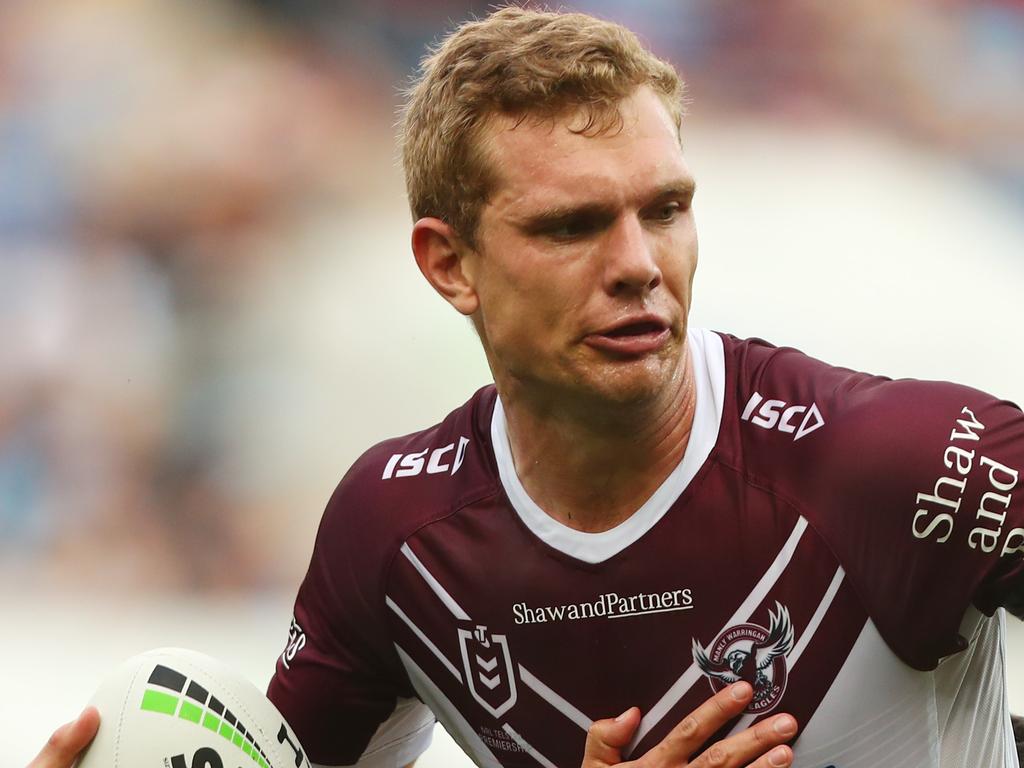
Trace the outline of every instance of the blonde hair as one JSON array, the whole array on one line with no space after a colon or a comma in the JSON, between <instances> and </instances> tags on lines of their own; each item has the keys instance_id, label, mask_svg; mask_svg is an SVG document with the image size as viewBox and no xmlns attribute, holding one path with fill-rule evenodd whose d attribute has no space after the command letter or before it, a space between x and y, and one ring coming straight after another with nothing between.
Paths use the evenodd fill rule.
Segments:
<instances>
[{"instance_id":1,"label":"blonde hair","mask_svg":"<svg viewBox=\"0 0 1024 768\"><path fill-rule=\"evenodd\" d=\"M422 61L420 74L409 90L402 115L400 139L409 204L414 218L436 217L451 225L462 239L472 245L481 209L493 186L493 177L478 141L488 118L495 116L553 118L575 107L583 110L584 124L576 132L591 136L622 127L618 104L641 86L650 86L662 99L678 127L684 113L684 85L673 67L647 50L632 32L617 24L578 13L559 13L504 7L481 20L464 23L441 41Z\"/></svg>"}]
</instances>

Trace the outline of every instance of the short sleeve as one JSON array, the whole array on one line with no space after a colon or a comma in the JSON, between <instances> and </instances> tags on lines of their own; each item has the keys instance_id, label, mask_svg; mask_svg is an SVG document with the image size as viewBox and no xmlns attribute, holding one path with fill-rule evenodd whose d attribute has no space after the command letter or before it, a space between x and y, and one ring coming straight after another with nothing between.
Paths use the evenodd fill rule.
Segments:
<instances>
[{"instance_id":1,"label":"short sleeve","mask_svg":"<svg viewBox=\"0 0 1024 768\"><path fill-rule=\"evenodd\" d=\"M835 410L836 445L832 445L829 480L837 515L828 516L829 539L835 544L883 636L904 659L919 669L933 668L941 658L965 647L957 628L971 604L990 616L999 606L1024 618L1024 415L1017 406L970 388L939 382L862 380L840 395L851 408Z\"/></svg>"},{"instance_id":2,"label":"short sleeve","mask_svg":"<svg viewBox=\"0 0 1024 768\"><path fill-rule=\"evenodd\" d=\"M312 763L321 766L359 765L375 736L394 714L385 744L378 740L369 751L375 752L373 766L385 765L388 757L404 754L418 745L423 749L425 715L410 716L408 707L395 711L400 699L411 699L414 694L398 664L380 612L377 584L386 554L367 542L367 535L348 508L344 480L329 504L320 527L309 569L297 596L286 649L279 658L267 694L293 728Z\"/></svg>"},{"instance_id":3,"label":"short sleeve","mask_svg":"<svg viewBox=\"0 0 1024 768\"><path fill-rule=\"evenodd\" d=\"M975 605L988 615L1002 606L1019 618L1024 619L1024 477L1024 414L1010 403L989 402L980 409L982 422L987 421L988 435L979 439L979 447L975 456L977 464L973 472L969 472L967 482L975 482L975 488L967 496L966 518L960 546L978 552L982 559L982 572L974 598Z\"/></svg>"},{"instance_id":4,"label":"short sleeve","mask_svg":"<svg viewBox=\"0 0 1024 768\"><path fill-rule=\"evenodd\" d=\"M918 422L925 428L920 446L912 446L919 457L905 458L913 485L901 481L902 497L910 503L909 541L900 555L905 557L912 576L916 560L923 564L915 598L925 603L942 600L935 588L945 580L963 585L963 589L948 594L962 593L978 608L990 616L1000 606L1024 617L1024 491L1021 474L1024 469L1024 415L1018 407L975 390L951 385L917 384L917 407L924 413L906 419L911 424ZM952 603L954 609L962 613L969 606ZM893 456L893 469L898 470L900 457Z\"/></svg>"},{"instance_id":5,"label":"short sleeve","mask_svg":"<svg viewBox=\"0 0 1024 768\"><path fill-rule=\"evenodd\" d=\"M972 605L989 615L1001 607L1024 618L1024 417L1020 407L980 391L949 382L891 379L831 366L793 350L754 342L743 345L738 365L738 403L757 403L770 396L770 405L799 405L799 412L815 414L813 430L774 428L774 421L741 418L744 459L751 475L792 502L832 549L873 622L892 650L913 668L934 669L940 659L964 649L966 640L959 635L960 624Z\"/></svg>"}]
</instances>

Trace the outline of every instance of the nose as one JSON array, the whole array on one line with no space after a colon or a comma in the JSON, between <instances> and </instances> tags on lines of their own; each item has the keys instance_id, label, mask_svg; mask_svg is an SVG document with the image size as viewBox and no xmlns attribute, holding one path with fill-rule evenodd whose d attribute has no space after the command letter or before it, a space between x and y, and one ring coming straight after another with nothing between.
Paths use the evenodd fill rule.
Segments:
<instances>
[{"instance_id":1,"label":"nose","mask_svg":"<svg viewBox=\"0 0 1024 768\"><path fill-rule=\"evenodd\" d=\"M610 230L607 245L607 256L605 264L605 279L606 289L611 295L634 294L643 295L657 287L662 282L662 273L655 257L655 253L647 233L638 217L634 213L620 218Z\"/></svg>"}]
</instances>

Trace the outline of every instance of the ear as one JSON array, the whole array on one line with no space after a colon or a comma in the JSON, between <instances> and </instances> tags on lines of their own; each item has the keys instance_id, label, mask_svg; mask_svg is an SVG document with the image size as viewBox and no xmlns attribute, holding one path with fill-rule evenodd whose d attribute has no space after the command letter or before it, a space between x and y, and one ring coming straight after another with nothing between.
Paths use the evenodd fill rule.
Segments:
<instances>
[{"instance_id":1,"label":"ear","mask_svg":"<svg viewBox=\"0 0 1024 768\"><path fill-rule=\"evenodd\" d=\"M436 218L423 218L416 222L413 228L411 242L413 253L420 271L437 292L462 314L469 316L476 312L479 302L470 262L477 254L463 242L449 225Z\"/></svg>"}]
</instances>

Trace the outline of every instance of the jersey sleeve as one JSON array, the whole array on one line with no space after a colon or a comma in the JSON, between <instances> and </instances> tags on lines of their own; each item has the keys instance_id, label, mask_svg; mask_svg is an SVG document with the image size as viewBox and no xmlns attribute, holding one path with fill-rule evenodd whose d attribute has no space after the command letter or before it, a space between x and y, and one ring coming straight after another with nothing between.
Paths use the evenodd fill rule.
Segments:
<instances>
[{"instance_id":1,"label":"jersey sleeve","mask_svg":"<svg viewBox=\"0 0 1024 768\"><path fill-rule=\"evenodd\" d=\"M974 597L976 606L989 615L998 607L1003 607L1018 618L1024 619L1024 477L1024 415L1019 408L1009 403L990 403L982 412L992 428L984 450L976 452L977 468L970 474L981 487L973 492L978 504L967 507L966 545L983 556L982 577Z\"/></svg>"},{"instance_id":2,"label":"jersey sleeve","mask_svg":"<svg viewBox=\"0 0 1024 768\"><path fill-rule=\"evenodd\" d=\"M990 615L1000 606L1024 619L1024 414L1018 406L971 388L947 382L887 379L828 365L795 351L758 342L744 346L738 378L744 452L763 482L791 501L830 546L887 644L907 663L920 670L935 668L941 658L965 649L966 640L959 635L960 624L971 605ZM788 423L785 414L797 413Z\"/></svg>"},{"instance_id":3,"label":"jersey sleeve","mask_svg":"<svg viewBox=\"0 0 1024 768\"><path fill-rule=\"evenodd\" d=\"M940 657L964 648L966 641L957 630L971 604L989 615L1001 606L1024 618L1024 436L1024 415L1014 404L967 387L937 382L900 381L880 383L862 408L855 408L849 418L865 420L855 431L853 460L864 466L852 474L859 486L845 488L855 506L844 505L849 521L864 520L869 538L858 537L863 551L858 553L859 577L885 626L885 633L905 647L917 666L933 667Z\"/></svg>"},{"instance_id":4,"label":"jersey sleeve","mask_svg":"<svg viewBox=\"0 0 1024 768\"><path fill-rule=\"evenodd\" d=\"M333 496L321 522L308 572L299 589L286 648L278 660L267 694L294 729L311 762L317 766L359 765L368 768L394 767L409 764L428 746L434 717L415 698L396 658L380 609L383 599L379 586L388 557L387 543L363 513L373 501L361 492L358 468L353 468Z\"/></svg>"},{"instance_id":5,"label":"jersey sleeve","mask_svg":"<svg viewBox=\"0 0 1024 768\"><path fill-rule=\"evenodd\" d=\"M837 400L822 411L834 413L824 487L818 491L840 514L822 515L821 524L830 529L831 539L883 636L904 659L919 669L933 668L941 658L963 649L967 641L957 631L971 604L990 616L999 606L1024 618L1024 415L1017 406L972 389L948 383L855 378L832 394Z\"/></svg>"}]
</instances>

